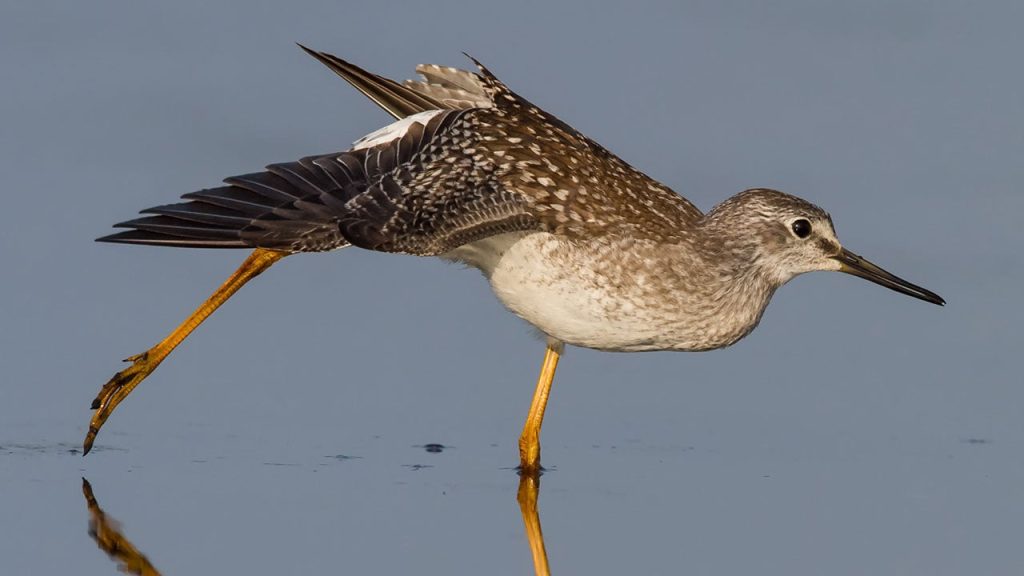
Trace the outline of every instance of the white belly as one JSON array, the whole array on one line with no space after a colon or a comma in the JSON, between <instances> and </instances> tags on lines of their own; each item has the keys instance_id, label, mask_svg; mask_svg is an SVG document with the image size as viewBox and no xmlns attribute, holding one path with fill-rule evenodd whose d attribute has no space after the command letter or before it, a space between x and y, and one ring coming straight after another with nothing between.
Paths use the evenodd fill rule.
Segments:
<instances>
[{"instance_id":1,"label":"white belly","mask_svg":"<svg viewBox=\"0 0 1024 576\"><path fill-rule=\"evenodd\" d=\"M609 269L599 250L583 250L555 236L545 233L500 235L464 246L444 256L449 259L462 261L480 269L487 276L496 295L510 310L549 336L573 345L612 351L633 351L675 348L681 343L675 331L665 325L665 317L658 308L645 305L649 291L645 289L646 279L633 273L624 284L620 275Z\"/></svg>"}]
</instances>

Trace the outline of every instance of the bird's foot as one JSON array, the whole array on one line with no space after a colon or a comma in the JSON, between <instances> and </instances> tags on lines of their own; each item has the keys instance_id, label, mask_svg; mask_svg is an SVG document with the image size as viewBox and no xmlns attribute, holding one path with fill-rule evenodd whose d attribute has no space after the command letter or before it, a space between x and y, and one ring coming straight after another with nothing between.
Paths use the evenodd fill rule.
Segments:
<instances>
[{"instance_id":1,"label":"bird's foot","mask_svg":"<svg viewBox=\"0 0 1024 576\"><path fill-rule=\"evenodd\" d=\"M131 361L132 365L117 373L103 386L91 405L91 409L96 410L91 419L88 432L84 442L83 455L88 454L100 429L118 404L126 398L131 391L155 369L163 358L159 355L153 355L153 349L124 359L126 363Z\"/></svg>"}]
</instances>

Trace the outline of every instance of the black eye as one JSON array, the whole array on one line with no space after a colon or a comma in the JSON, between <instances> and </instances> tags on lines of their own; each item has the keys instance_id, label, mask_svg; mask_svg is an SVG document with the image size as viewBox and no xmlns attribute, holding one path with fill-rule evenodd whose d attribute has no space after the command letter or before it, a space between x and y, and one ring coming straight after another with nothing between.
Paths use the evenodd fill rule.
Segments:
<instances>
[{"instance_id":1,"label":"black eye","mask_svg":"<svg viewBox=\"0 0 1024 576\"><path fill-rule=\"evenodd\" d=\"M795 235L800 238L807 238L811 232L811 225L809 221L805 219L797 219L792 224L792 230Z\"/></svg>"}]
</instances>

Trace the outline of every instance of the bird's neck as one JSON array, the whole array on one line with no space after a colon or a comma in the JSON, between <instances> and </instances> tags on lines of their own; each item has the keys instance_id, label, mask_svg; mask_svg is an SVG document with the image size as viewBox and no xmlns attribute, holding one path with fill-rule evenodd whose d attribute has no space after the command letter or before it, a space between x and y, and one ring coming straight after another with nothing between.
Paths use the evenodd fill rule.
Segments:
<instances>
[{"instance_id":1,"label":"bird's neck","mask_svg":"<svg viewBox=\"0 0 1024 576\"><path fill-rule=\"evenodd\" d=\"M689 298L690 317L696 321L694 326L703 331L707 349L729 346L749 334L759 323L763 313L779 285L759 264L755 252L751 249L726 242L716 243L712 240L699 246L691 246L704 265L699 267L688 267L690 275L696 269L702 270L701 278L697 282L687 281L688 285L696 288L696 298Z\"/></svg>"},{"instance_id":2,"label":"bird's neck","mask_svg":"<svg viewBox=\"0 0 1024 576\"><path fill-rule=\"evenodd\" d=\"M734 343L748 334L758 325L765 310L778 286L767 276L755 267L749 267L732 276L733 281L719 286L711 300L717 304L719 317L725 319L722 327L730 344Z\"/></svg>"}]
</instances>

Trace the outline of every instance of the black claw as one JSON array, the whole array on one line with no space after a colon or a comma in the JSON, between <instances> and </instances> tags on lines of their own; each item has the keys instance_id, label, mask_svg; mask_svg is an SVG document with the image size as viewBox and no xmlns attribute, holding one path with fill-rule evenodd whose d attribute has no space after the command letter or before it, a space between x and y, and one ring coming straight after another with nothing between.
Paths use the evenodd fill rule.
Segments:
<instances>
[{"instance_id":1,"label":"black claw","mask_svg":"<svg viewBox=\"0 0 1024 576\"><path fill-rule=\"evenodd\" d=\"M89 409L95 410L99 409L101 405L101 402L99 398L95 398L92 402L91 404L91 408Z\"/></svg>"},{"instance_id":2,"label":"black claw","mask_svg":"<svg viewBox=\"0 0 1024 576\"><path fill-rule=\"evenodd\" d=\"M83 444L83 457L87 455L91 450L97 434L98 434L99 428L90 425L85 441Z\"/></svg>"}]
</instances>

